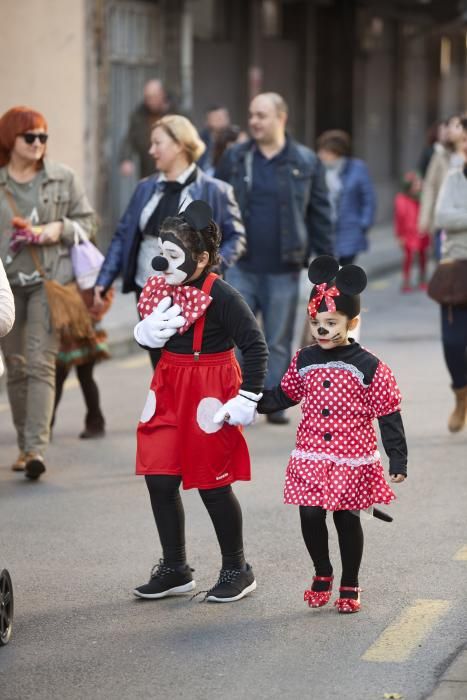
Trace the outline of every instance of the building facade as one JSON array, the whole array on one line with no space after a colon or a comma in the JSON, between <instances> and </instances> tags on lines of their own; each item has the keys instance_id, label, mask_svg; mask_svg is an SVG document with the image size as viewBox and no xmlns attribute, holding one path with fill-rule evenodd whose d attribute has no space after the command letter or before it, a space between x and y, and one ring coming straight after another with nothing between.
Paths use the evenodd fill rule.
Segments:
<instances>
[{"instance_id":1,"label":"building facade","mask_svg":"<svg viewBox=\"0 0 467 700\"><path fill-rule=\"evenodd\" d=\"M260 91L273 90L283 94L290 106L290 133L312 147L321 130L340 127L352 133L355 154L367 161L378 191L380 221L390 215L393 192L402 172L415 166L424 143L426 129L433 120L467 109L466 78L466 4L457 0L238 0L18 0L14 3L2 1L2 25L9 28L0 44L0 61L10 69L3 72L0 108L2 112L15 104L29 104L44 112L49 122L51 156L75 168L85 183L91 199L102 217L101 242L107 242L136 182L121 178L118 171L118 150L132 110L141 99L143 85L149 77L161 77L180 110L202 127L205 109L211 104L226 104L234 121L245 128L249 99ZM19 50L26 40L28 51Z\"/></svg>"}]
</instances>

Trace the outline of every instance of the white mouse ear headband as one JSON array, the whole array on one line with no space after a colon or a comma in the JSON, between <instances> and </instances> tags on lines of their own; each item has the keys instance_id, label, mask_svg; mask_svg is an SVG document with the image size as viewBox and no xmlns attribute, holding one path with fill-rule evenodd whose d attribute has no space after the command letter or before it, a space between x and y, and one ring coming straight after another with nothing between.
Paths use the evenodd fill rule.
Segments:
<instances>
[{"instance_id":1,"label":"white mouse ear headband","mask_svg":"<svg viewBox=\"0 0 467 700\"><path fill-rule=\"evenodd\" d=\"M338 261L331 256L324 255L317 258L309 265L308 276L314 286L311 292L308 307L309 314L313 319L318 312L331 311L329 312L340 311L350 318L355 318L360 312L360 294L365 288L367 284L367 275L361 267L354 265L346 265L339 269Z\"/></svg>"}]
</instances>

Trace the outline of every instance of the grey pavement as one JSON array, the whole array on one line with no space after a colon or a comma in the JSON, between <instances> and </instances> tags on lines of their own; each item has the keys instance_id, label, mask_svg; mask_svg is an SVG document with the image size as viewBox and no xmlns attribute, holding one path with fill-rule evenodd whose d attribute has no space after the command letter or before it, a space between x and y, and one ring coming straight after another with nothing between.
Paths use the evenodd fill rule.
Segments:
<instances>
[{"instance_id":1,"label":"grey pavement","mask_svg":"<svg viewBox=\"0 0 467 700\"><path fill-rule=\"evenodd\" d=\"M466 700L467 696L467 649L463 648L456 656L454 660L443 674L438 685L432 694L428 696L427 700Z\"/></svg>"},{"instance_id":2,"label":"grey pavement","mask_svg":"<svg viewBox=\"0 0 467 700\"><path fill-rule=\"evenodd\" d=\"M290 426L271 426L262 419L246 431L253 462L253 481L234 486L243 506L246 552L258 580L257 592L236 604L217 606L181 598L151 602L133 600L130 589L145 581L160 552L144 483L134 476L135 429L151 376L147 354L139 350L130 357L103 363L97 370L108 426L107 438L96 442L78 441L84 413L81 395L73 378L67 383L47 461L47 475L34 485L8 469L16 451L5 397L0 397L0 565L10 568L16 593L15 629L11 643L0 651L0 697L4 700L158 699L166 697L217 700L263 699L372 700L401 696L405 700L423 700L438 685L445 692L460 688L462 676L442 676L455 654L467 644L465 617L467 598L467 539L465 519L467 431L450 436L445 425L453 402L440 347L438 309L423 294L399 295L399 276L373 279L364 298L362 342L393 368L404 396L403 411L410 453L408 482L395 486L398 499L390 508L395 520L391 525L374 520L365 524L365 550L361 573L362 611L357 615L339 616L331 605L313 611L303 604L303 591L310 583L312 568L301 538L297 509L281 504L284 473L299 417L299 408L292 409ZM196 491L184 492L189 557L200 591L214 584L220 562L212 526ZM339 574L336 534L329 520L331 557Z\"/></svg>"}]
</instances>

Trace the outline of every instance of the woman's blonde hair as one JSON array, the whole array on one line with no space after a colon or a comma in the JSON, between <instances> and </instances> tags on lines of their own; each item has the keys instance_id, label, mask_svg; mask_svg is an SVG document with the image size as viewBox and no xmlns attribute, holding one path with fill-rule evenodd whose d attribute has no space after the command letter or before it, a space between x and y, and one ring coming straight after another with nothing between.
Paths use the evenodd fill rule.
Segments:
<instances>
[{"instance_id":1,"label":"woman's blonde hair","mask_svg":"<svg viewBox=\"0 0 467 700\"><path fill-rule=\"evenodd\" d=\"M179 115L166 115L153 124L153 130L157 128L162 128L171 139L183 147L190 162L191 163L198 161L201 156L204 152L206 148L205 144L201 139L196 128L186 117Z\"/></svg>"}]
</instances>

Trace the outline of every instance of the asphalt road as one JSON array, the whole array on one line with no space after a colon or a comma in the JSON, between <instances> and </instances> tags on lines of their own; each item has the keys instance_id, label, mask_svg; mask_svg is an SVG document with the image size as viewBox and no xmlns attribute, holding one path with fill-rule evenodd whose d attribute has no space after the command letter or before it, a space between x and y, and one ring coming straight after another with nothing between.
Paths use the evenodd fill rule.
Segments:
<instances>
[{"instance_id":1,"label":"asphalt road","mask_svg":"<svg viewBox=\"0 0 467 700\"><path fill-rule=\"evenodd\" d=\"M48 458L48 475L36 484L8 470L16 452L7 408L0 404L0 567L7 565L14 579L16 608L14 633L10 644L0 650L0 698L4 700L209 698L290 698L375 700L396 692L406 700L423 699L457 650L466 641L467 563L466 493L467 481L467 431L451 437L445 425L452 401L441 353L437 308L421 294L400 296L396 276L372 283L365 297L362 343L392 366L404 395L404 417L410 450L409 479L396 487L399 498L391 508L394 523L368 522L361 578L363 610L357 615L339 616L331 605L318 611L306 608L302 594L313 572L300 534L297 508L282 505L283 476L299 415L293 408L291 427L269 426L262 419L247 432L253 458L254 481L236 486L244 511L246 551L257 577L258 591L242 601L228 605L208 604L181 598L150 602L133 600L131 587L144 582L160 553L143 481L133 476L136 425L151 376L144 354L104 364L97 370L108 423L108 437L98 442L78 441L83 413L81 396L73 380L64 396ZM197 492L185 492L187 544L199 591L215 583L220 562L213 530ZM330 522L331 544L335 569L339 571L336 535Z\"/></svg>"}]
</instances>

